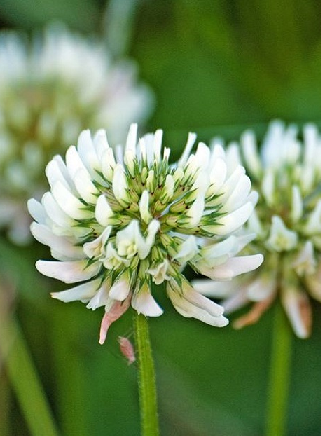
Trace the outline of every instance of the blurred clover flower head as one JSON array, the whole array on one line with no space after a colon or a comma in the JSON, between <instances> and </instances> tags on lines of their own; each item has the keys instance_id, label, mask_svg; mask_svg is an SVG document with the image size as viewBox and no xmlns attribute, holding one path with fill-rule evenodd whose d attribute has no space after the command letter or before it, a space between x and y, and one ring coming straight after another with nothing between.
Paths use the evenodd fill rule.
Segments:
<instances>
[{"instance_id":1,"label":"blurred clover flower head","mask_svg":"<svg viewBox=\"0 0 321 436\"><path fill-rule=\"evenodd\" d=\"M321 172L321 139L316 127L312 124L306 125L303 130L303 140L298 138L298 129L293 124L286 128L282 122L276 121L271 123L263 142L260 155L258 154L255 136L252 131L244 132L241 141L241 148L236 144L230 144L224 152L218 140L214 140L214 147L220 148L222 156L228 161L231 170L242 161L249 172L253 186L259 193L258 205L247 223L247 229L256 233L257 237L247 248L248 252L258 250L264 254L265 261L261 269L250 274L243 280L237 280L219 287L214 283L195 282L194 287L203 294L225 298L223 305L228 312L235 310L249 302L255 303L250 311L235 322L235 327L239 328L257 321L262 314L271 304L279 296L296 335L302 338L309 336L311 328L311 309L308 294L321 301L321 198L320 194Z\"/></svg>"},{"instance_id":2,"label":"blurred clover flower head","mask_svg":"<svg viewBox=\"0 0 321 436\"><path fill-rule=\"evenodd\" d=\"M55 156L45 169L51 189L43 195L41 202L31 199L28 204L29 210L35 221L31 226L32 233L38 241L50 247L51 253L56 261L39 260L35 265L41 273L67 283L81 283L69 289L51 295L64 302L80 300L90 309L105 307L100 333L100 343L104 342L109 325L121 316L130 305L139 313L149 317L159 317L163 312L151 293L156 288L165 289L176 310L185 317L194 317L208 324L221 327L227 324L222 307L194 290L181 272L188 263L194 270L215 280L227 280L256 268L262 263L262 255L235 256L254 237L253 233L232 234L247 221L257 200L257 192L251 192L251 182L240 165L228 176L224 157L199 142L196 154L190 154L195 140L195 134L189 134L185 150L177 163L169 164L170 149L161 150L163 132L159 130L137 140L137 125L131 125L125 147L117 146L115 154L107 141L105 131L99 130L93 138L87 129L80 134L77 148L72 146L67 150L65 161L59 156Z\"/></svg>"},{"instance_id":3,"label":"blurred clover flower head","mask_svg":"<svg viewBox=\"0 0 321 436\"><path fill-rule=\"evenodd\" d=\"M9 237L16 243L26 243L30 238L29 227L30 223L25 204L27 199L33 196L40 197L45 190L44 168L46 164L54 155L65 151L69 145L75 141L80 131L85 128L97 129L102 125L106 126L109 136L116 142L124 140L131 122L136 121L143 122L151 111L153 104L152 94L146 85L137 83L136 64L128 61L114 63L102 43L71 33L63 26L58 24L47 27L42 35L36 33L30 42L20 34L8 31L0 33L0 223L0 227L9 227Z\"/></svg>"}]
</instances>

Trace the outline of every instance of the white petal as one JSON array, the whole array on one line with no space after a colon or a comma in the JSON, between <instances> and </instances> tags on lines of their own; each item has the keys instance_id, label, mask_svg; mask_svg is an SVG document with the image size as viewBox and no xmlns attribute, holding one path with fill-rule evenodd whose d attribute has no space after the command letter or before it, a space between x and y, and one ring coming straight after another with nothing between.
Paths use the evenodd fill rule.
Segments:
<instances>
[{"instance_id":1,"label":"white petal","mask_svg":"<svg viewBox=\"0 0 321 436\"><path fill-rule=\"evenodd\" d=\"M129 279L130 278L126 277L125 278L121 278L114 283L109 292L109 296L115 300L120 301L124 301L127 297L130 291L130 284Z\"/></svg>"},{"instance_id":2,"label":"white petal","mask_svg":"<svg viewBox=\"0 0 321 436\"><path fill-rule=\"evenodd\" d=\"M194 133L189 133L188 136L187 144L186 145L183 153L181 157L178 162L178 167L181 167L185 165L188 159L193 146L196 139L196 134Z\"/></svg>"},{"instance_id":3,"label":"white petal","mask_svg":"<svg viewBox=\"0 0 321 436\"><path fill-rule=\"evenodd\" d=\"M36 267L38 271L44 275L57 279L66 283L80 282L83 281L88 280L94 276L98 273L101 266L100 262L95 262L88 266L88 262L86 260L68 261L60 262L62 261L46 261L40 260L36 262Z\"/></svg>"},{"instance_id":4,"label":"white petal","mask_svg":"<svg viewBox=\"0 0 321 436\"><path fill-rule=\"evenodd\" d=\"M71 179L73 180L74 177L76 173L79 169L86 169L85 166L80 157L75 146L70 146L67 151L66 154L66 163L67 169Z\"/></svg>"},{"instance_id":5,"label":"white petal","mask_svg":"<svg viewBox=\"0 0 321 436\"><path fill-rule=\"evenodd\" d=\"M131 124L130 127L127 137L125 149L125 154L127 151L131 151L131 154L136 155L137 135L137 124L133 123L135 124Z\"/></svg>"},{"instance_id":6,"label":"white petal","mask_svg":"<svg viewBox=\"0 0 321 436\"><path fill-rule=\"evenodd\" d=\"M197 292L190 286L184 286L183 284L183 294L185 299L190 303L201 309L205 310L207 312L211 315L217 317L217 316L221 316L223 314L223 310L222 306L214 302Z\"/></svg>"},{"instance_id":7,"label":"white petal","mask_svg":"<svg viewBox=\"0 0 321 436\"><path fill-rule=\"evenodd\" d=\"M52 297L61 301L66 302L77 301L81 301L85 302L90 300L96 293L101 283L101 279L97 279L82 284L64 291L52 293L51 294Z\"/></svg>"},{"instance_id":8,"label":"white petal","mask_svg":"<svg viewBox=\"0 0 321 436\"><path fill-rule=\"evenodd\" d=\"M192 281L192 285L195 290L203 295L211 297L223 298L228 296L235 291L236 287L234 281L218 282L211 280L196 280Z\"/></svg>"},{"instance_id":9,"label":"white petal","mask_svg":"<svg viewBox=\"0 0 321 436\"><path fill-rule=\"evenodd\" d=\"M204 143L200 142L198 145L195 155L191 155L187 162L187 172L190 173L196 173L200 171L202 173L207 171L208 166L210 158L210 151L208 147Z\"/></svg>"},{"instance_id":10,"label":"white petal","mask_svg":"<svg viewBox=\"0 0 321 436\"><path fill-rule=\"evenodd\" d=\"M107 226L109 223L109 219L113 214L113 212L106 198L103 194L98 197L95 209L95 217L99 224L103 226Z\"/></svg>"},{"instance_id":11,"label":"white petal","mask_svg":"<svg viewBox=\"0 0 321 436\"><path fill-rule=\"evenodd\" d=\"M66 214L61 208L56 201L51 192L46 192L43 196L41 201L47 214L54 223L59 227L65 228L69 229L72 228L75 223L73 219Z\"/></svg>"},{"instance_id":12,"label":"white petal","mask_svg":"<svg viewBox=\"0 0 321 436\"><path fill-rule=\"evenodd\" d=\"M92 140L89 130L85 130L80 134L78 138L77 149L81 160L89 172L93 177L95 170L100 169L100 165L97 156Z\"/></svg>"},{"instance_id":13,"label":"white petal","mask_svg":"<svg viewBox=\"0 0 321 436\"><path fill-rule=\"evenodd\" d=\"M52 193L54 197L58 204L65 213L74 219L81 219L92 218L92 213L89 211L84 209L84 205L60 182L58 180L52 189Z\"/></svg>"},{"instance_id":14,"label":"white petal","mask_svg":"<svg viewBox=\"0 0 321 436\"><path fill-rule=\"evenodd\" d=\"M163 131L160 129L155 132L154 137L153 145L154 157L155 161L158 162L160 161L161 150L162 140Z\"/></svg>"},{"instance_id":15,"label":"white petal","mask_svg":"<svg viewBox=\"0 0 321 436\"><path fill-rule=\"evenodd\" d=\"M218 225L214 226L204 226L204 230L210 229L209 231L221 236L226 235L233 232L242 226L248 219L252 213L254 208L253 204L250 201L238 209L228 214L223 216L216 221Z\"/></svg>"},{"instance_id":16,"label":"white petal","mask_svg":"<svg viewBox=\"0 0 321 436\"><path fill-rule=\"evenodd\" d=\"M191 228L194 227L198 226L199 223L204 211L205 205L205 195L201 193L199 193L196 199L193 203L191 207L187 210L186 214L189 218L190 216L190 221L186 225Z\"/></svg>"},{"instance_id":17,"label":"white petal","mask_svg":"<svg viewBox=\"0 0 321 436\"><path fill-rule=\"evenodd\" d=\"M45 245L49 246L56 255L59 254L59 257L53 256L59 260L65 260L70 259L77 260L84 259L84 254L82 248L74 245L74 244L64 237L55 235L48 227L34 222L30 227L31 232L35 239Z\"/></svg>"},{"instance_id":18,"label":"white petal","mask_svg":"<svg viewBox=\"0 0 321 436\"><path fill-rule=\"evenodd\" d=\"M282 296L283 305L288 316L290 320L296 335L300 338L306 338L310 335L311 323L311 309L309 301L305 293L301 292L296 289L286 289Z\"/></svg>"},{"instance_id":19,"label":"white petal","mask_svg":"<svg viewBox=\"0 0 321 436\"><path fill-rule=\"evenodd\" d=\"M238 182L233 191L230 195L225 203L223 203L223 207L222 210L231 212L242 206L247 199L250 192L251 186L251 182L249 178L245 175L243 175Z\"/></svg>"},{"instance_id":20,"label":"white petal","mask_svg":"<svg viewBox=\"0 0 321 436\"><path fill-rule=\"evenodd\" d=\"M197 305L190 301L186 299L184 293L180 293L172 287L172 283L168 281L167 289L167 293L173 304L175 308L182 316L187 317L193 317L201 321L213 326L222 327L228 324L228 320L222 315L223 311L222 307L202 296L193 291L208 302L201 304L200 305L199 300ZM217 315L212 314L217 312ZM211 302L213 305L212 307Z\"/></svg>"},{"instance_id":21,"label":"white petal","mask_svg":"<svg viewBox=\"0 0 321 436\"><path fill-rule=\"evenodd\" d=\"M132 306L137 312L150 317L157 317L161 315L163 311L153 298L149 289L147 285L144 285L140 290L133 295L132 300Z\"/></svg>"},{"instance_id":22,"label":"white petal","mask_svg":"<svg viewBox=\"0 0 321 436\"><path fill-rule=\"evenodd\" d=\"M47 164L46 169L46 176L50 185L51 189L57 181L59 181L68 188L70 189L70 185L69 184L66 180L64 175L61 170L61 168L56 159L53 159Z\"/></svg>"},{"instance_id":23,"label":"white petal","mask_svg":"<svg viewBox=\"0 0 321 436\"><path fill-rule=\"evenodd\" d=\"M214 160L210 175L210 183L213 184L213 189L211 190L211 194L213 194L219 192L219 191L223 185L226 179L227 173L227 167L225 161L221 158L219 157Z\"/></svg>"},{"instance_id":24,"label":"white petal","mask_svg":"<svg viewBox=\"0 0 321 436\"><path fill-rule=\"evenodd\" d=\"M106 131L102 129L101 129L96 132L96 133L93 140L93 144L96 151L97 157L99 161L101 161L103 155L106 150L108 150L109 146L106 135Z\"/></svg>"},{"instance_id":25,"label":"white petal","mask_svg":"<svg viewBox=\"0 0 321 436\"><path fill-rule=\"evenodd\" d=\"M214 243L204 247L200 251L200 256L201 262L203 261L210 266L218 265L217 260L221 259L226 259L226 256L231 257L233 252L234 252L234 248L237 243L237 238L233 235L230 236L222 241Z\"/></svg>"},{"instance_id":26,"label":"white petal","mask_svg":"<svg viewBox=\"0 0 321 436\"><path fill-rule=\"evenodd\" d=\"M147 190L145 190L141 195L141 197L139 201L139 209L141 217L141 218L145 223L149 223L152 217L148 210L149 204L149 194Z\"/></svg>"},{"instance_id":27,"label":"white petal","mask_svg":"<svg viewBox=\"0 0 321 436\"><path fill-rule=\"evenodd\" d=\"M113 178L113 174L116 163L113 152L112 148L108 148L110 149L105 150L101 159L101 169L104 176L107 180L111 182Z\"/></svg>"},{"instance_id":28,"label":"white petal","mask_svg":"<svg viewBox=\"0 0 321 436\"><path fill-rule=\"evenodd\" d=\"M81 198L87 202L88 203L95 204L97 199L98 191L97 189L92 182L89 174L87 170L83 169L79 169L74 176L74 180L75 186Z\"/></svg>"},{"instance_id":29,"label":"white petal","mask_svg":"<svg viewBox=\"0 0 321 436\"><path fill-rule=\"evenodd\" d=\"M211 269L209 268L200 268L200 272L213 280L229 280L236 276L256 269L263 263L263 257L260 253L255 255L234 257L227 260L225 263Z\"/></svg>"},{"instance_id":30,"label":"white petal","mask_svg":"<svg viewBox=\"0 0 321 436\"><path fill-rule=\"evenodd\" d=\"M28 200L27 204L28 210L33 219L37 222L41 224L46 224L47 214L42 204L33 198Z\"/></svg>"},{"instance_id":31,"label":"white petal","mask_svg":"<svg viewBox=\"0 0 321 436\"><path fill-rule=\"evenodd\" d=\"M101 286L96 293L90 300L86 307L89 309L94 310L102 306L105 306L111 304L111 300L109 296L110 283L110 279L106 279L101 285Z\"/></svg>"},{"instance_id":32,"label":"white petal","mask_svg":"<svg viewBox=\"0 0 321 436\"><path fill-rule=\"evenodd\" d=\"M181 244L176 255L172 258L177 260L181 263L185 263L192 259L198 252L199 250L196 240L195 236L191 235Z\"/></svg>"},{"instance_id":33,"label":"white petal","mask_svg":"<svg viewBox=\"0 0 321 436\"><path fill-rule=\"evenodd\" d=\"M175 184L174 179L172 175L168 174L166 177L165 184L165 191L166 195L164 201L169 201L172 197L174 193L174 188Z\"/></svg>"},{"instance_id":34,"label":"white petal","mask_svg":"<svg viewBox=\"0 0 321 436\"><path fill-rule=\"evenodd\" d=\"M126 177L124 171L123 166L119 164L117 164L114 170L113 178L112 183L112 188L115 198L122 203L123 202L128 200L127 189L127 184Z\"/></svg>"}]
</instances>

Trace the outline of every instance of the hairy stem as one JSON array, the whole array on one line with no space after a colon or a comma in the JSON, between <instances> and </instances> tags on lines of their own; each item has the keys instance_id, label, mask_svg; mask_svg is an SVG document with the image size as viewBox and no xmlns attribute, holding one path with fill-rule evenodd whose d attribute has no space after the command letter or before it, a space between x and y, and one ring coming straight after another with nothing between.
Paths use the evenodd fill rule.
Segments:
<instances>
[{"instance_id":1,"label":"hairy stem","mask_svg":"<svg viewBox=\"0 0 321 436\"><path fill-rule=\"evenodd\" d=\"M138 355L138 373L139 395L141 422L141 432L142 436L159 436L156 388L154 366L148 327L148 322L145 316L135 313L134 318L134 324L136 344Z\"/></svg>"}]
</instances>

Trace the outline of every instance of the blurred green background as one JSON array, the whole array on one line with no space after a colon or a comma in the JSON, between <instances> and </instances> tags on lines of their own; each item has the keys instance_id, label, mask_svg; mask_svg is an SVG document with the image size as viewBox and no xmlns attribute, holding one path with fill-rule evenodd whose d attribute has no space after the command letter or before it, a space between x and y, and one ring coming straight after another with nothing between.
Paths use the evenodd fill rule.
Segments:
<instances>
[{"instance_id":1,"label":"blurred green background","mask_svg":"<svg viewBox=\"0 0 321 436\"><path fill-rule=\"evenodd\" d=\"M115 55L122 53L138 61L141 78L153 88L156 98L155 111L147 126L149 131L161 127L165 132L165 145L171 147L175 157L184 145L188 131L196 131L200 139L207 140L214 135L222 135L228 140L237 139L244 129L253 126L259 135L263 133L269 120L277 117L300 124L306 121L321 122L321 44L320 3L316 0L232 0L228 1L206 0L122 0L106 3L101 0L0 0L0 23L2 28L30 30L41 27L51 20L60 20L83 34L95 33L108 40ZM139 435L139 416L135 365L128 366L118 351L117 336L131 335L131 318L129 312L113 326L104 346L98 345L98 332L102 311L91 312L78 303L65 305L50 299L49 291L62 289L59 283L41 278L32 265L38 257L48 258L48 251L35 245L32 250L14 248L3 237L0 242L1 304L3 309L8 302L8 289L14 288L15 302L10 311L16 334L18 326L49 402L62 436ZM263 436L267 395L267 383L273 316L272 308L257 325L236 332L229 326L222 331L179 316L164 297L159 294L158 299L166 311L162 317L150 321L159 392L161 434L171 436ZM316 304L314 308L312 337L306 341L293 338L292 369L288 415L288 436L317 436L321 434L321 306ZM10 371L5 365L6 349L2 346L0 364L0 436L32 436L26 420L26 413L41 413L32 391L26 400L30 410L23 408L17 398L17 388L12 381L13 376L28 389L28 372L24 363L25 356L18 355Z\"/></svg>"}]
</instances>

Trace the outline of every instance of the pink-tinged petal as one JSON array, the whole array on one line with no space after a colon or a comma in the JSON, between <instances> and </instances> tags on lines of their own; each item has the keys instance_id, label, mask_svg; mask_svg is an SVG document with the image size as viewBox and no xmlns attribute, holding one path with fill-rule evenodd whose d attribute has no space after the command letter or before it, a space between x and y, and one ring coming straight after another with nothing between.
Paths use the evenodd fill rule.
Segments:
<instances>
[{"instance_id":1,"label":"pink-tinged petal","mask_svg":"<svg viewBox=\"0 0 321 436\"><path fill-rule=\"evenodd\" d=\"M282 295L282 302L285 310L289 318L294 331L296 335L300 338L305 338L309 337L311 332L312 316L310 303L308 298L305 293L300 291L296 289L285 289Z\"/></svg>"},{"instance_id":2,"label":"pink-tinged petal","mask_svg":"<svg viewBox=\"0 0 321 436\"><path fill-rule=\"evenodd\" d=\"M130 305L130 297L132 296L128 296L128 298L123 302L116 301L112 306L109 311L106 312L102 320L100 329L99 338L99 344L103 344L105 341L108 330L111 324L121 317L123 315Z\"/></svg>"},{"instance_id":3,"label":"pink-tinged petal","mask_svg":"<svg viewBox=\"0 0 321 436\"><path fill-rule=\"evenodd\" d=\"M79 301L86 302L90 300L96 293L100 285L101 281L100 279L96 279L74 287L64 291L51 293L52 297L59 300L63 302Z\"/></svg>"},{"instance_id":4,"label":"pink-tinged petal","mask_svg":"<svg viewBox=\"0 0 321 436\"><path fill-rule=\"evenodd\" d=\"M251 325L257 322L265 311L269 308L271 304L274 299L274 296L270 296L270 298L255 303L247 314L239 318L233 323L233 327L237 329L240 329L246 326Z\"/></svg>"},{"instance_id":5,"label":"pink-tinged petal","mask_svg":"<svg viewBox=\"0 0 321 436\"><path fill-rule=\"evenodd\" d=\"M137 312L149 317L157 317L161 315L163 311L152 296L150 291L147 285L145 285L137 291L132 298L132 306Z\"/></svg>"},{"instance_id":6,"label":"pink-tinged petal","mask_svg":"<svg viewBox=\"0 0 321 436\"><path fill-rule=\"evenodd\" d=\"M135 355L134 348L132 344L129 340L128 338L119 336L118 339L118 341L121 353L122 353L127 360L128 365L132 364L136 360Z\"/></svg>"},{"instance_id":7,"label":"pink-tinged petal","mask_svg":"<svg viewBox=\"0 0 321 436\"><path fill-rule=\"evenodd\" d=\"M260 254L255 254L257 255L235 257L227 260L225 263L211 269L204 267L199 268L200 272L213 280L229 280L233 278L238 275L246 273L256 269L262 264L263 260L263 256Z\"/></svg>"},{"instance_id":8,"label":"pink-tinged petal","mask_svg":"<svg viewBox=\"0 0 321 436\"><path fill-rule=\"evenodd\" d=\"M304 279L305 279L306 284L311 295L314 298L318 301L321 302L321 266L319 266L315 274L311 275L306 275Z\"/></svg>"},{"instance_id":9,"label":"pink-tinged petal","mask_svg":"<svg viewBox=\"0 0 321 436\"><path fill-rule=\"evenodd\" d=\"M47 227L41 224L33 222L30 227L31 232L35 239L45 245L49 246L51 250L53 257L59 260L80 260L85 258L85 255L83 251L82 247L76 246L65 237L56 235Z\"/></svg>"},{"instance_id":10,"label":"pink-tinged petal","mask_svg":"<svg viewBox=\"0 0 321 436\"><path fill-rule=\"evenodd\" d=\"M36 267L41 274L57 279L66 283L71 283L85 281L90 279L98 273L101 266L100 262L95 262L88 266L88 262L86 260L68 261L46 261L40 260L36 262Z\"/></svg>"}]
</instances>

